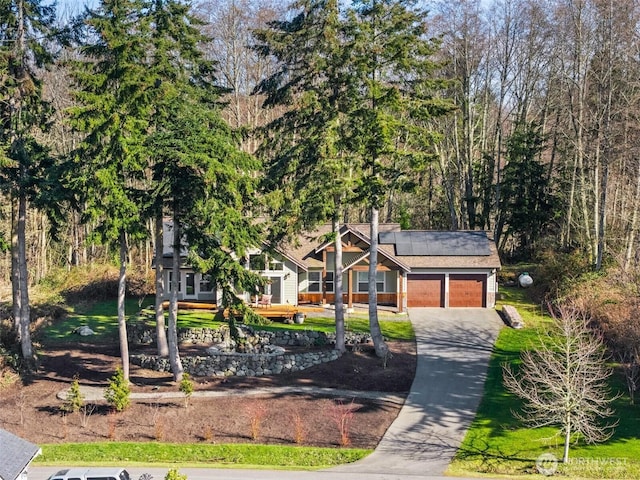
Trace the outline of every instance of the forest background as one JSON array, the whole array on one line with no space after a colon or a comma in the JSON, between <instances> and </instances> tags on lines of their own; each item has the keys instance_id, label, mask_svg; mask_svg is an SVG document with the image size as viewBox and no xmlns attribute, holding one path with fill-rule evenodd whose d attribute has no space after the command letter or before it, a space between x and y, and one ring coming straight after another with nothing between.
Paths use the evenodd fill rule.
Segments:
<instances>
[{"instance_id":1,"label":"forest background","mask_svg":"<svg viewBox=\"0 0 640 480\"><path fill-rule=\"evenodd\" d=\"M639 216L640 204L640 83L640 7L634 1L592 0L503 0L493 1L394 2L427 9L423 18L425 30L438 46L433 55L439 69L428 74L443 81L435 96L455 106L447 115L425 118L425 162L418 168L403 169L411 174L405 183L389 184L380 211L380 220L415 229L480 229L492 232L504 262L529 261L542 265L553 278L569 279L596 272L601 276L613 272L606 285L620 285L617 295L637 301ZM215 62L217 91L224 103L220 116L233 130L241 133L241 151L252 158L262 143L260 128L281 116L287 108L264 108L264 96L254 94L258 85L281 68L274 59L259 54L253 32L291 14L285 1L226 0L193 2L191 13L204 21L197 28L209 38L197 44L205 59ZM53 189L23 206L27 209L24 238L29 282L35 285L57 270L117 262L119 250L96 234L105 217L88 219L84 206L59 197ZM47 63L32 62L49 114L45 123L30 125L41 168L62 165L88 137L70 119L78 107L78 73L72 73L73 65L83 54L70 43L55 45L57 56ZM12 283L12 243L15 251L21 200L15 189L15 165L3 161L0 227L5 253L0 259L0 279L5 297ZM148 279L156 241L152 234L155 218L148 217L146 233L128 238L127 255L132 269ZM368 222L367 206L354 202L343 212L342 222ZM13 44L6 29L1 38L0 73L4 74ZM10 89L3 76L2 105L3 121L11 117ZM73 19L62 9L55 16L58 27L69 25ZM1 140L6 149L14 139L4 122ZM42 2L8 2L37 5ZM38 191L38 181L28 187Z\"/></svg>"}]
</instances>

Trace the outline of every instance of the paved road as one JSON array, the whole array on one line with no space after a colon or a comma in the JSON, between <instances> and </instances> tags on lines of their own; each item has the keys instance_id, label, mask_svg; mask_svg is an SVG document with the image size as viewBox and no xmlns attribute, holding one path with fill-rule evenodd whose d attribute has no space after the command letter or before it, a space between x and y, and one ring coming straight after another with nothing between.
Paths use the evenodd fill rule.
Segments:
<instances>
[{"instance_id":1,"label":"paved road","mask_svg":"<svg viewBox=\"0 0 640 480\"><path fill-rule=\"evenodd\" d=\"M198 469L180 469L190 480L221 479L246 480L260 479L287 480L378 480L435 479L442 476L459 445L474 415L482 395L488 362L494 341L503 323L495 311L488 309L415 309L408 312L416 333L418 359L416 375L409 395L397 418L388 430L373 454L358 462L318 472L299 472ZM142 473L149 473L157 480L163 479L167 469L131 468L132 479L136 480ZM44 480L57 469L53 467L31 467L29 480Z\"/></svg>"},{"instance_id":2,"label":"paved road","mask_svg":"<svg viewBox=\"0 0 640 480\"><path fill-rule=\"evenodd\" d=\"M284 480L478 480L450 477L446 477L426 475L410 476L402 474L380 474L321 471L310 472L306 471L251 470L219 469L198 469L180 468L178 472L187 475L188 480ZM167 472L166 468L137 468L127 468L131 476L131 480L138 480L142 474L150 474L153 480L163 480ZM28 476L29 480L46 480L49 475L59 470L54 467L32 467Z\"/></svg>"}]
</instances>

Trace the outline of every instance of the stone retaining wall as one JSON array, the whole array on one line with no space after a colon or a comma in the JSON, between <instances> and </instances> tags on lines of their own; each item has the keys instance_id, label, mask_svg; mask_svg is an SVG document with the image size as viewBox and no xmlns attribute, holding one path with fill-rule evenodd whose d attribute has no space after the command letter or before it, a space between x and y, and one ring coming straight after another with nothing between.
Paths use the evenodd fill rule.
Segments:
<instances>
[{"instance_id":1,"label":"stone retaining wall","mask_svg":"<svg viewBox=\"0 0 640 480\"><path fill-rule=\"evenodd\" d=\"M292 346L308 347L313 346L335 345L335 333L331 332L327 333L310 330L279 330L274 332L270 331L253 330L250 326L241 326L248 343L257 347L267 345ZM229 331L226 325L216 329L206 328L178 329L178 341L182 344L219 344L229 340ZM155 343L156 329L144 324L130 324L128 328L128 336L130 344L149 345ZM372 339L369 333L363 333L345 332L345 344L352 345L370 343Z\"/></svg>"},{"instance_id":2,"label":"stone retaining wall","mask_svg":"<svg viewBox=\"0 0 640 480\"><path fill-rule=\"evenodd\" d=\"M208 356L190 356L181 358L184 371L193 376L258 376L293 372L305 369L315 365L332 361L340 357L340 353L336 350L324 350L320 351L291 354L259 354L221 353ZM170 371L169 359L152 355L131 355L131 362L142 367L158 371Z\"/></svg>"},{"instance_id":3,"label":"stone retaining wall","mask_svg":"<svg viewBox=\"0 0 640 480\"><path fill-rule=\"evenodd\" d=\"M341 355L336 349L291 353L286 353L285 347L306 347L335 345L335 333L327 333L309 330L299 331L280 330L275 332L267 331L255 331L250 327L239 324L240 344L230 338L229 329L226 325L216 329L204 328L179 330L178 334L179 342L183 345L203 345L203 355L193 356L181 356L184 371L193 376L258 376L293 372L305 369L318 364L335 360ZM170 371L169 359L154 355L135 354L130 356L132 364L159 371ZM143 324L132 324L128 330L129 341L133 344L152 344L155 340L155 329ZM346 333L344 342L349 345L368 343L372 340L370 334ZM212 346L205 351L206 346Z\"/></svg>"}]
</instances>

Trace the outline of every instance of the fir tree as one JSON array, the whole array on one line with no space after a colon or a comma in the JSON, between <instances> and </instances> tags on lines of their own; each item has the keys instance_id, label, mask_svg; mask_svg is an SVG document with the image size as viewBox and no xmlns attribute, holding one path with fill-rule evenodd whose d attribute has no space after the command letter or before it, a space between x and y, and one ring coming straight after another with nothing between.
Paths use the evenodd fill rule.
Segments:
<instances>
[{"instance_id":1,"label":"fir tree","mask_svg":"<svg viewBox=\"0 0 640 480\"><path fill-rule=\"evenodd\" d=\"M129 365L125 310L126 274L129 242L146 235L143 212L146 199L145 170L147 166L143 143L148 126L151 107L147 93L151 78L145 65L147 60L149 23L146 14L148 3L141 0L104 0L96 10L88 10L84 20L86 39L81 49L83 60L75 63L73 73L77 88L75 95L79 105L72 110L72 122L75 129L87 135L69 165L70 184L83 208L84 221L97 225L95 236L98 241L118 246L120 270L118 286L118 325L123 374L128 379Z\"/></svg>"},{"instance_id":2,"label":"fir tree","mask_svg":"<svg viewBox=\"0 0 640 480\"><path fill-rule=\"evenodd\" d=\"M346 48L350 54L350 67L354 108L349 112L350 128L350 148L359 161L362 173L359 195L369 209L370 233L369 277L369 312L370 328L377 356L386 357L388 350L381 333L377 313L377 289L376 284L379 212L392 189L411 189L415 176L429 158L435 136L429 130L424 121L453 109L449 103L438 98L438 93L446 84L434 75L439 66L432 58L439 44L426 36L425 14L416 8L417 1L377 0L354 1L348 12L346 23Z\"/></svg>"},{"instance_id":3,"label":"fir tree","mask_svg":"<svg viewBox=\"0 0 640 480\"><path fill-rule=\"evenodd\" d=\"M281 67L259 85L257 92L266 94L265 107L281 105L286 107L286 113L265 128L264 141L259 153L268 161L264 184L272 217L271 242L275 245L284 239L290 239L303 230L312 230L319 224L331 221L333 225L331 238L335 243L334 268L334 284L336 331L336 348L344 352L344 315L342 299L342 266L340 224L344 206L350 199L354 178L349 153L344 143L343 127L348 106L351 101L342 40L343 34L337 0L305 0L293 3L292 10L300 12L291 19L272 23L268 29L256 32L257 43L256 48L262 55L275 58Z\"/></svg>"},{"instance_id":4,"label":"fir tree","mask_svg":"<svg viewBox=\"0 0 640 480\"><path fill-rule=\"evenodd\" d=\"M30 308L25 229L29 202L38 202L47 176L46 171L51 165L50 153L38 140L38 133L47 128L52 108L43 100L42 84L36 70L50 63L54 60L50 49L55 17L55 6L36 0L8 0L0 3L0 189L10 197L12 202L12 233L11 237L13 306L14 324L21 343L21 351L27 366L31 366L34 355L30 333Z\"/></svg>"},{"instance_id":5,"label":"fir tree","mask_svg":"<svg viewBox=\"0 0 640 480\"><path fill-rule=\"evenodd\" d=\"M224 91L217 84L214 65L204 58L197 45L206 39L196 29L200 22L190 15L187 6L175 1L157 0L151 14L153 18L153 53L149 69L154 79L151 91L155 106L151 119L153 130L144 143L151 154L155 216L167 211L171 214L174 241L172 276L178 278L184 239L190 250L189 260L197 270L209 276L214 284L224 292L219 302L222 310L231 303L239 303L234 290L253 285L259 280L247 272L240 273L244 268L241 260L247 247L260 245L259 228L255 226L251 215L255 194L255 172L258 166L254 158L239 151L240 137L222 120L220 98ZM176 331L178 282L173 282L170 297L169 320L169 353L175 380L180 381L182 372L177 345ZM251 278L253 282L239 280Z\"/></svg>"}]
</instances>

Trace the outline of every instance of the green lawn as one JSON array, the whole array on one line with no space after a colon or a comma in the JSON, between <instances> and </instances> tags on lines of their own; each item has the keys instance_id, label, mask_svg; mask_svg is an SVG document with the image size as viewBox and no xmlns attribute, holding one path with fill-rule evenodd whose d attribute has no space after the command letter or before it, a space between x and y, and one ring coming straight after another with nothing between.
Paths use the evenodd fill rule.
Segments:
<instances>
[{"instance_id":1,"label":"green lawn","mask_svg":"<svg viewBox=\"0 0 640 480\"><path fill-rule=\"evenodd\" d=\"M226 467L245 468L269 468L307 470L325 468L356 461L371 453L371 450L342 448L320 448L274 445L232 444L214 445L202 443L198 444L174 444L153 442L137 443L115 442L93 443L47 444L41 445L43 454L35 459L34 465L110 465L122 463L132 466L140 465L169 466L191 467L202 466L222 468Z\"/></svg>"},{"instance_id":2,"label":"green lawn","mask_svg":"<svg viewBox=\"0 0 640 480\"><path fill-rule=\"evenodd\" d=\"M485 393L476 416L448 473L457 476L476 474L519 476L526 475L528 479L535 470L535 460L540 454L549 452L561 459L563 439L556 436L557 430L552 428L532 429L524 427L511 412L520 410L521 401L506 391L502 384L502 364L518 362L520 350L536 343L538 339L537 329L543 329L551 320L541 314L541 309L526 300L526 290L514 288L502 290L504 299L499 303L515 305L523 317L527 328L519 330L504 328L498 337L490 363L485 388ZM559 472L571 478L640 478L640 439L635 438L640 432L640 407L629 405L629 398L623 395L613 403L619 423L613 437L603 444L592 446L581 444L573 445L570 454L573 461L566 465L559 465ZM622 392L624 388L620 375L611 379L612 392Z\"/></svg>"},{"instance_id":3,"label":"green lawn","mask_svg":"<svg viewBox=\"0 0 640 480\"><path fill-rule=\"evenodd\" d=\"M70 343L78 341L78 337L72 333L78 326L87 325L97 334L93 336L83 337L83 341L90 343L109 343L117 340L117 303L113 300L95 303L85 310L74 310L63 320L43 328L39 333L39 338L48 344ZM255 326L256 329L271 330L316 330L326 332L335 331L335 320L330 317L314 317L306 317L304 324L285 324L281 322L275 321L263 326ZM405 317L396 318L382 315L380 321L383 334L388 340L411 341L415 338L410 321ZM214 320L214 313L206 310L187 310L178 312L178 328L218 328L222 323ZM345 321L347 331L358 332L369 332L368 318L360 315L348 315ZM136 317L140 309L137 299L127 299L125 309L128 318ZM144 309L152 314L154 308L145 303Z\"/></svg>"},{"instance_id":4,"label":"green lawn","mask_svg":"<svg viewBox=\"0 0 640 480\"><path fill-rule=\"evenodd\" d=\"M70 343L77 342L78 336L73 334L74 329L87 324L97 335L82 338L84 341L91 343L106 343L117 341L118 330L117 321L117 304L115 300L92 303L89 307L79 308L72 308L67 317L43 328L38 333L38 337L46 343ZM140 310L137 299L127 299L124 307L128 317Z\"/></svg>"}]
</instances>

